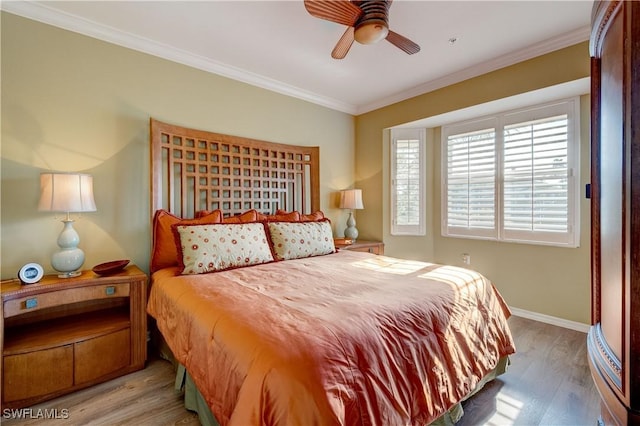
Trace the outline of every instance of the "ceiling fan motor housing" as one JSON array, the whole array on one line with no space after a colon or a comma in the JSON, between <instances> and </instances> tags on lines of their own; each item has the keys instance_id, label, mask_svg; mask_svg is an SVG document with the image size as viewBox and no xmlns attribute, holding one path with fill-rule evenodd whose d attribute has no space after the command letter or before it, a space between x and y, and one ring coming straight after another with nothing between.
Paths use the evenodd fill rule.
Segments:
<instances>
[{"instance_id":1,"label":"ceiling fan motor housing","mask_svg":"<svg viewBox=\"0 0 640 426\"><path fill-rule=\"evenodd\" d=\"M387 37L389 30L388 20L389 2L385 0L363 0L362 2L353 2L358 5L363 12L362 16L358 20L355 25L355 40L362 44L371 44L376 43Z\"/></svg>"}]
</instances>

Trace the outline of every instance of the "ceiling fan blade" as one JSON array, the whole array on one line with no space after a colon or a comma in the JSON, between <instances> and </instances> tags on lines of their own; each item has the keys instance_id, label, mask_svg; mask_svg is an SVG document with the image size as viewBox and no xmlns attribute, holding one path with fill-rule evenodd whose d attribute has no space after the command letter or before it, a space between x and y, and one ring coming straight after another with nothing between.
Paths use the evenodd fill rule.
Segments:
<instances>
[{"instance_id":1,"label":"ceiling fan blade","mask_svg":"<svg viewBox=\"0 0 640 426\"><path fill-rule=\"evenodd\" d=\"M353 26L363 13L359 7L347 0L304 0L304 4L306 9L312 16L349 26Z\"/></svg>"},{"instance_id":2,"label":"ceiling fan blade","mask_svg":"<svg viewBox=\"0 0 640 426\"><path fill-rule=\"evenodd\" d=\"M354 27L349 26L346 30L335 46L331 54L332 58L337 59L342 59L345 57L354 41L354 34L355 32Z\"/></svg>"},{"instance_id":3,"label":"ceiling fan blade","mask_svg":"<svg viewBox=\"0 0 640 426\"><path fill-rule=\"evenodd\" d=\"M391 43L405 52L410 55L416 53L420 51L420 46L403 36L390 30L389 31L386 39Z\"/></svg>"}]
</instances>

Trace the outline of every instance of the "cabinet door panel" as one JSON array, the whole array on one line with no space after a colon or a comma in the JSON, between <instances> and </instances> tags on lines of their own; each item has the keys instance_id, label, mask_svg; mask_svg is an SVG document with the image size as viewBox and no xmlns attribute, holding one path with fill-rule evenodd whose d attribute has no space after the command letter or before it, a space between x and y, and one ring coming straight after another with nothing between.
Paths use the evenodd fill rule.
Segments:
<instances>
[{"instance_id":1,"label":"cabinet door panel","mask_svg":"<svg viewBox=\"0 0 640 426\"><path fill-rule=\"evenodd\" d=\"M130 365L130 329L125 329L110 334L75 344L75 384L81 384L96 379Z\"/></svg>"},{"instance_id":2,"label":"cabinet door panel","mask_svg":"<svg viewBox=\"0 0 640 426\"><path fill-rule=\"evenodd\" d=\"M600 175L600 232L599 236L601 249L600 259L601 315L601 326L607 342L619 361L622 359L623 347L621 331L623 315L624 258L623 219L625 211L623 202L624 184L624 175L623 128L621 124L623 120L623 65L621 60L623 44L623 18L613 20L605 37L601 65L602 73L600 94L602 107L601 126Z\"/></svg>"},{"instance_id":3,"label":"cabinet door panel","mask_svg":"<svg viewBox=\"0 0 640 426\"><path fill-rule=\"evenodd\" d=\"M68 345L51 349L4 357L3 364L3 386L3 401L8 402L44 395L71 387L73 383L73 345Z\"/></svg>"}]
</instances>

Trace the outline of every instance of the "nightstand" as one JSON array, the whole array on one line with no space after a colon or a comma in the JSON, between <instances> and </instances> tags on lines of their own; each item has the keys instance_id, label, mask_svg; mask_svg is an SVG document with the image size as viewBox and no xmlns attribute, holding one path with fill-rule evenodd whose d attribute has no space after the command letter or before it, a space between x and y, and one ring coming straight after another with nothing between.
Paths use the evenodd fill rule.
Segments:
<instances>
[{"instance_id":1,"label":"nightstand","mask_svg":"<svg viewBox=\"0 0 640 426\"><path fill-rule=\"evenodd\" d=\"M1 320L0 348L2 355L2 408L19 408L28 406L144 368L146 357L146 315L147 277L137 266L129 266L121 272L110 276L100 276L91 271L84 271L79 277L64 279L49 274L37 283L22 286L18 280L4 281L0 284L3 313Z\"/></svg>"},{"instance_id":2,"label":"nightstand","mask_svg":"<svg viewBox=\"0 0 640 426\"><path fill-rule=\"evenodd\" d=\"M334 242L336 247L342 250L347 250L363 252L367 252L379 255L384 255L384 243L379 241L356 240L356 242L351 244L342 244L338 242Z\"/></svg>"}]
</instances>

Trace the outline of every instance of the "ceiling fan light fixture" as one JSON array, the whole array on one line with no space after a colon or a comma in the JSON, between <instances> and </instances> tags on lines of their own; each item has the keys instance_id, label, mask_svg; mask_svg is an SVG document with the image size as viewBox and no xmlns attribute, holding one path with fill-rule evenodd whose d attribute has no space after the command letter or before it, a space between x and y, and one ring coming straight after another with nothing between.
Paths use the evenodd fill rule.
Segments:
<instances>
[{"instance_id":1,"label":"ceiling fan light fixture","mask_svg":"<svg viewBox=\"0 0 640 426\"><path fill-rule=\"evenodd\" d=\"M384 39L407 54L411 55L420 51L420 46L407 38L389 29L389 10L392 0L304 0L305 9L314 17L348 26L331 53L331 57L335 59L344 59L355 40L361 44L374 44Z\"/></svg>"},{"instance_id":2,"label":"ceiling fan light fixture","mask_svg":"<svg viewBox=\"0 0 640 426\"><path fill-rule=\"evenodd\" d=\"M355 34L354 37L356 41L362 44L371 44L376 43L386 38L389 31L388 27L378 22L371 23L366 23L357 27L355 30Z\"/></svg>"}]
</instances>

